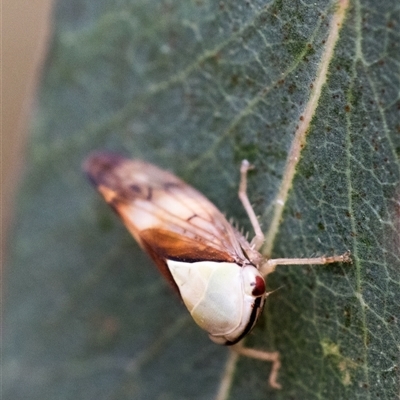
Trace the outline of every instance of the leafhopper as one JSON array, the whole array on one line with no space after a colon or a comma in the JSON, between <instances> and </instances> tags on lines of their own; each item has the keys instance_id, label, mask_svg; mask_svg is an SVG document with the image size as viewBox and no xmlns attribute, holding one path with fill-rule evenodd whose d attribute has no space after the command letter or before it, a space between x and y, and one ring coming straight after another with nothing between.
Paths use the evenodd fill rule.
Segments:
<instances>
[{"instance_id":1,"label":"leafhopper","mask_svg":"<svg viewBox=\"0 0 400 400\"><path fill-rule=\"evenodd\" d=\"M266 259L259 253L264 237L256 216L247 196L247 173L251 166L245 159L242 163L239 197L249 217L255 233L254 239L250 242L228 222L224 215L202 194L169 172L141 160L131 160L110 152L98 152L89 156L84 164L84 169L91 181L106 201L114 210L141 247L150 255L162 274L181 298L196 323L209 334L210 340L223 345L230 345L241 354L273 362L272 370L269 380L271 386L278 389L277 374L280 364L278 352L264 352L235 345L252 330L263 309L267 294L264 278L275 270L277 265L300 264L326 264L336 262L350 262L349 253L339 256L297 259Z\"/></svg>"}]
</instances>

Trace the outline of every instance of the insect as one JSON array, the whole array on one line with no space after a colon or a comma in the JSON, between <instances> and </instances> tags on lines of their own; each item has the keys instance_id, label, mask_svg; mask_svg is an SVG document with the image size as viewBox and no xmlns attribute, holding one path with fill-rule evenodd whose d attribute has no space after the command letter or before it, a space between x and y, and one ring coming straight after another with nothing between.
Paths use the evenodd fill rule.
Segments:
<instances>
[{"instance_id":1,"label":"insect","mask_svg":"<svg viewBox=\"0 0 400 400\"><path fill-rule=\"evenodd\" d=\"M244 236L229 223L221 212L202 194L172 174L149 163L139 160L131 160L110 152L98 152L89 156L84 163L84 169L91 181L106 201L115 211L141 247L148 253L164 276L181 298L196 323L207 332L212 341L225 345L234 345L251 331L261 313L267 295L264 277L273 272L277 265L300 264L324 264L336 262L350 262L349 253L338 256L301 259L264 259L259 251L263 243L264 237L256 216L247 196L247 173L251 166L245 159L242 163L239 197L249 217L255 232L255 238L249 243ZM279 353L259 351L236 345L235 349L241 354L273 362L272 370L269 380L271 387L280 388L276 375L280 366Z\"/></svg>"}]
</instances>

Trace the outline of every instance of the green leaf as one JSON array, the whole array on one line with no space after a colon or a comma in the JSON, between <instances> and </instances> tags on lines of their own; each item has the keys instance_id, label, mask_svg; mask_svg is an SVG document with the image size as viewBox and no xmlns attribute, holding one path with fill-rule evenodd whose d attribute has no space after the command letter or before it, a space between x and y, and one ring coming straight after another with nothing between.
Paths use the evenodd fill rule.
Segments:
<instances>
[{"instance_id":1,"label":"green leaf","mask_svg":"<svg viewBox=\"0 0 400 400\"><path fill-rule=\"evenodd\" d=\"M223 399L395 399L400 393L400 127L399 122L400 8L398 2L361 2L201 1L74 0L58 2L52 43L42 81L28 155L26 176L18 197L18 207L5 280L3 375L3 394L11 399L214 399L224 378L229 390L220 392ZM122 225L85 180L80 165L89 151L103 147L151 161L185 178L249 231L251 227L236 196L240 161L247 157L255 166L249 177L249 194L267 237L265 252L275 257L303 257L351 252L354 264L313 267L281 267L267 279L269 290L279 289L268 297L265 313L246 342L248 346L281 353L282 363L279 380L283 387L279 392L267 386L270 364L241 357L234 363L227 349L213 344L197 326Z\"/></svg>"}]
</instances>

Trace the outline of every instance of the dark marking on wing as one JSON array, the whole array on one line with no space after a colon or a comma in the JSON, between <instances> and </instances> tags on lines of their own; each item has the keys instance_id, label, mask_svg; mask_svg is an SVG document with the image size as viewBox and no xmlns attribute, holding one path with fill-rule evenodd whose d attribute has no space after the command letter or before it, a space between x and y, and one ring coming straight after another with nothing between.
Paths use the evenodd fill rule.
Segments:
<instances>
[{"instance_id":1,"label":"dark marking on wing","mask_svg":"<svg viewBox=\"0 0 400 400\"><path fill-rule=\"evenodd\" d=\"M91 181L96 185L103 184L107 185L110 180L110 176L113 176L112 172L115 168L124 163L125 158L117 154L109 152L97 152L90 155L85 161L83 168L86 173Z\"/></svg>"},{"instance_id":2,"label":"dark marking on wing","mask_svg":"<svg viewBox=\"0 0 400 400\"><path fill-rule=\"evenodd\" d=\"M153 247L143 240L142 243L143 248L149 255L157 267L160 272L167 281L172 288L178 295L182 300L181 296L180 291L167 265L165 258L161 257L157 253Z\"/></svg>"},{"instance_id":3,"label":"dark marking on wing","mask_svg":"<svg viewBox=\"0 0 400 400\"><path fill-rule=\"evenodd\" d=\"M132 184L131 186L130 184L130 188L134 193L138 194L141 194L142 191L140 186L136 184Z\"/></svg>"},{"instance_id":4,"label":"dark marking on wing","mask_svg":"<svg viewBox=\"0 0 400 400\"><path fill-rule=\"evenodd\" d=\"M117 193L119 200L128 201L136 197L140 194L133 186L138 186L136 185L126 185L124 181L124 176L120 174L115 174L116 170L124 171L124 165L126 162L126 158L110 152L97 152L90 155L86 160L83 166L83 168L91 182L97 187L103 186ZM141 192L139 185L138 187L139 191Z\"/></svg>"},{"instance_id":5,"label":"dark marking on wing","mask_svg":"<svg viewBox=\"0 0 400 400\"><path fill-rule=\"evenodd\" d=\"M200 237L193 239L168 230L158 229L147 229L140 232L140 240L144 243L146 248L151 248L153 253L162 259L168 259L190 263L202 261L229 262L235 262L234 258L230 256L227 252L219 250L211 246Z\"/></svg>"}]
</instances>

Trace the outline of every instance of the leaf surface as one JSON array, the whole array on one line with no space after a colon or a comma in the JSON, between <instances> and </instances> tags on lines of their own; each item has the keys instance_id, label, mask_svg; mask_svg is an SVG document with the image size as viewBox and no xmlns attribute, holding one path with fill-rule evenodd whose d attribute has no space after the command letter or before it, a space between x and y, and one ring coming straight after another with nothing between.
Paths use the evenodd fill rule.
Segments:
<instances>
[{"instance_id":1,"label":"leaf surface","mask_svg":"<svg viewBox=\"0 0 400 400\"><path fill-rule=\"evenodd\" d=\"M400 7L396 1L304 2L259 1L215 2L77 0L57 3L53 36L33 124L25 178L20 191L5 282L3 382L5 397L16 399L214 399L225 375L228 389L220 398L240 399L395 399L400 394L400 127L399 123ZM219 208L251 230L236 194L241 160L247 157L255 166L249 177L249 194L267 237L266 250L276 257L297 257L352 252L353 264L318 267L282 267L268 279L269 290L279 289L270 296L262 318L246 342L250 347L281 351L280 392L268 387L269 364L242 358L233 363L227 350L210 342L205 333L199 330L155 268L84 178L80 166L88 152L102 147L149 161L172 171L206 194ZM300 146L295 162L291 152L295 143ZM283 207L277 207L281 192L285 194ZM288 174L288 165L293 165L293 175ZM335 28L338 36L329 41Z\"/></svg>"}]
</instances>

